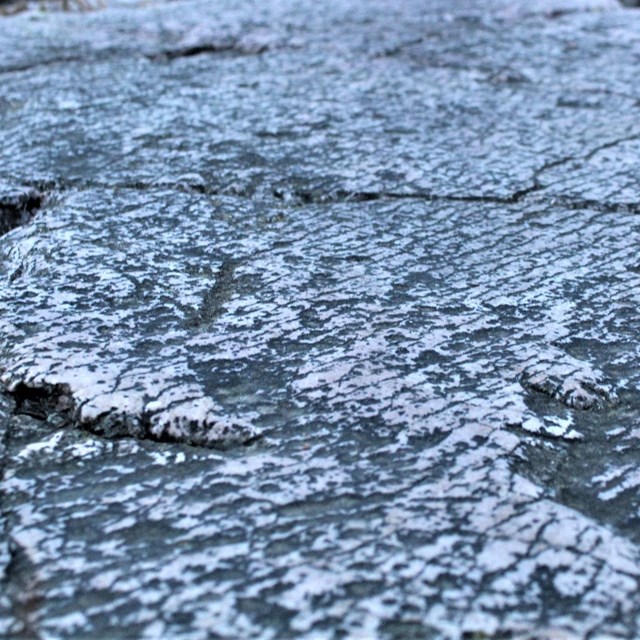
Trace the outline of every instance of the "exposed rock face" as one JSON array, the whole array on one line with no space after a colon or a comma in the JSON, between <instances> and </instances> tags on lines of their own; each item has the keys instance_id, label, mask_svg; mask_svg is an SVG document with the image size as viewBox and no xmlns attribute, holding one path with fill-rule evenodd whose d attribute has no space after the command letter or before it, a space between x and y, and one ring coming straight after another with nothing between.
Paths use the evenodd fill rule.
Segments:
<instances>
[{"instance_id":1,"label":"exposed rock face","mask_svg":"<svg viewBox=\"0 0 640 640\"><path fill-rule=\"evenodd\" d=\"M610 2L350 2L286 2L161 3L144 9L118 6L85 15L30 12L0 22L0 226L0 455L2 462L0 635L45 637L318 638L503 637L536 632L540 637L638 637L640 563L638 446L640 334L639 188L635 163L640 136L636 58L640 50L640 15Z\"/></svg>"}]
</instances>

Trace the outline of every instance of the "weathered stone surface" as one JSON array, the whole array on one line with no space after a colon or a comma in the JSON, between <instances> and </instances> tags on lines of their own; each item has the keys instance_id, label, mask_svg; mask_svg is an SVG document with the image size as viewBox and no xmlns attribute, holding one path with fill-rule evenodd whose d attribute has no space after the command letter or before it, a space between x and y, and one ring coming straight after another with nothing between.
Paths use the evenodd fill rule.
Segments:
<instances>
[{"instance_id":1,"label":"weathered stone surface","mask_svg":"<svg viewBox=\"0 0 640 640\"><path fill-rule=\"evenodd\" d=\"M141 10L123 6L85 15L29 12L0 24L0 149L0 371L5 393L1 396L0 633L8 637L351 638L638 637L640 566L638 444L640 349L639 195L634 150L640 139L635 82L640 40L640 15L610 2L333 2L331 7L305 2L169 2Z\"/></svg>"},{"instance_id":2,"label":"weathered stone surface","mask_svg":"<svg viewBox=\"0 0 640 640\"><path fill-rule=\"evenodd\" d=\"M203 444L252 439L264 415L286 421L292 416L367 429L401 428L403 435L453 428L471 419L496 426L528 424L542 430L546 421L529 411L518 378L575 408L600 403L613 394L596 388L599 376L590 360L607 362L600 357L575 358L562 344L589 338L620 352L628 347L627 300L640 283L635 267L638 220L632 215L583 210L570 211L521 203L512 205L401 200L288 207L249 200L180 193L174 190L89 190L63 194L29 225L6 237L0 255L6 284L2 290L2 379L9 389L42 388L75 404L70 418L100 433L133 435ZM625 355L624 381L635 375L634 360ZM554 432L559 417L552 408L549 429ZM578 390L591 388L592 400ZM614 379L623 376L619 364Z\"/></svg>"},{"instance_id":3,"label":"weathered stone surface","mask_svg":"<svg viewBox=\"0 0 640 640\"><path fill-rule=\"evenodd\" d=\"M171 5L142 24L131 20L131 11L119 11L108 33L100 27L110 14L94 14L86 29L78 28L83 16L52 16L36 24L34 36L47 53L35 47L21 53L21 62L34 66L29 74L9 74L2 102L6 105L0 142L10 160L1 173L12 180L57 180L64 184L185 184L218 192L245 195L272 195L294 200L350 194L392 193L511 199L546 182L547 171L582 159L640 134L633 107L638 97L627 93L636 76L627 56L637 45L625 11L594 12L542 22L502 8L473 6L457 17L438 4L421 17L421 3L402 3L391 11L386 3L358 7L340 2L329 17L318 5L279 3L260 8L217 8L205 28L200 11L182 11L188 18L177 19ZM55 37L60 20L75 21L76 29L69 42ZM622 29L631 43L615 47ZM612 81L610 69L623 67Z\"/></svg>"}]
</instances>

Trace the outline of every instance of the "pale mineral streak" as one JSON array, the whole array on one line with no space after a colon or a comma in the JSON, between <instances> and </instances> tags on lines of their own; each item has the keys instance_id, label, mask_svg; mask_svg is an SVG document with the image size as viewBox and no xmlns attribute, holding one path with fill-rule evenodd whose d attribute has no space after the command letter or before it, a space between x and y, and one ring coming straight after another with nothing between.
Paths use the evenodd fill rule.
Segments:
<instances>
[{"instance_id":1,"label":"pale mineral streak","mask_svg":"<svg viewBox=\"0 0 640 640\"><path fill-rule=\"evenodd\" d=\"M118 4L88 14L30 10L0 22L0 376L1 543L0 634L6 637L215 638L636 638L640 613L639 472L640 298L637 59L640 54L640 14L608 0L331 2L281 0Z\"/></svg>"}]
</instances>

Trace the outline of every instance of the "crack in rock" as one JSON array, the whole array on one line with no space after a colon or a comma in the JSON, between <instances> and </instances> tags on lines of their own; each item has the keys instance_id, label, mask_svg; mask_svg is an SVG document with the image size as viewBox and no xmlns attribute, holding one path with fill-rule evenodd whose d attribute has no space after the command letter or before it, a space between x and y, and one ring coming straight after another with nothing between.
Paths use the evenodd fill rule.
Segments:
<instances>
[{"instance_id":1,"label":"crack in rock","mask_svg":"<svg viewBox=\"0 0 640 640\"><path fill-rule=\"evenodd\" d=\"M40 209L44 206L48 196L46 192L34 188L18 189L5 189L0 190L0 237L12 230L18 227L29 223Z\"/></svg>"},{"instance_id":2,"label":"crack in rock","mask_svg":"<svg viewBox=\"0 0 640 640\"><path fill-rule=\"evenodd\" d=\"M245 42L241 41L236 41L196 45L183 48L168 50L147 57L153 61L171 61L180 58L186 58L204 55L225 54L248 55L258 55L268 51L270 47L268 43L257 43Z\"/></svg>"}]
</instances>

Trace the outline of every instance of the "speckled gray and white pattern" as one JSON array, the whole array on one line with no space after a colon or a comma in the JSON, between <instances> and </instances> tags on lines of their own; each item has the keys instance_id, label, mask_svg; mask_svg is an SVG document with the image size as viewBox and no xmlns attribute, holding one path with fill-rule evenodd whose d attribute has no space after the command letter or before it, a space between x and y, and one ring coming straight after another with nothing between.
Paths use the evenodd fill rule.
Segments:
<instances>
[{"instance_id":1,"label":"speckled gray and white pattern","mask_svg":"<svg viewBox=\"0 0 640 640\"><path fill-rule=\"evenodd\" d=\"M471 637L636 638L640 632L640 476L638 469L640 401L640 186L635 164L640 137L636 61L640 51L640 14L607 1L449 2L234 2L157 2L145 8L115 6L88 14L30 11L0 23L0 125L0 457L2 464L0 528L0 636L53 638L467 638Z\"/></svg>"}]
</instances>

